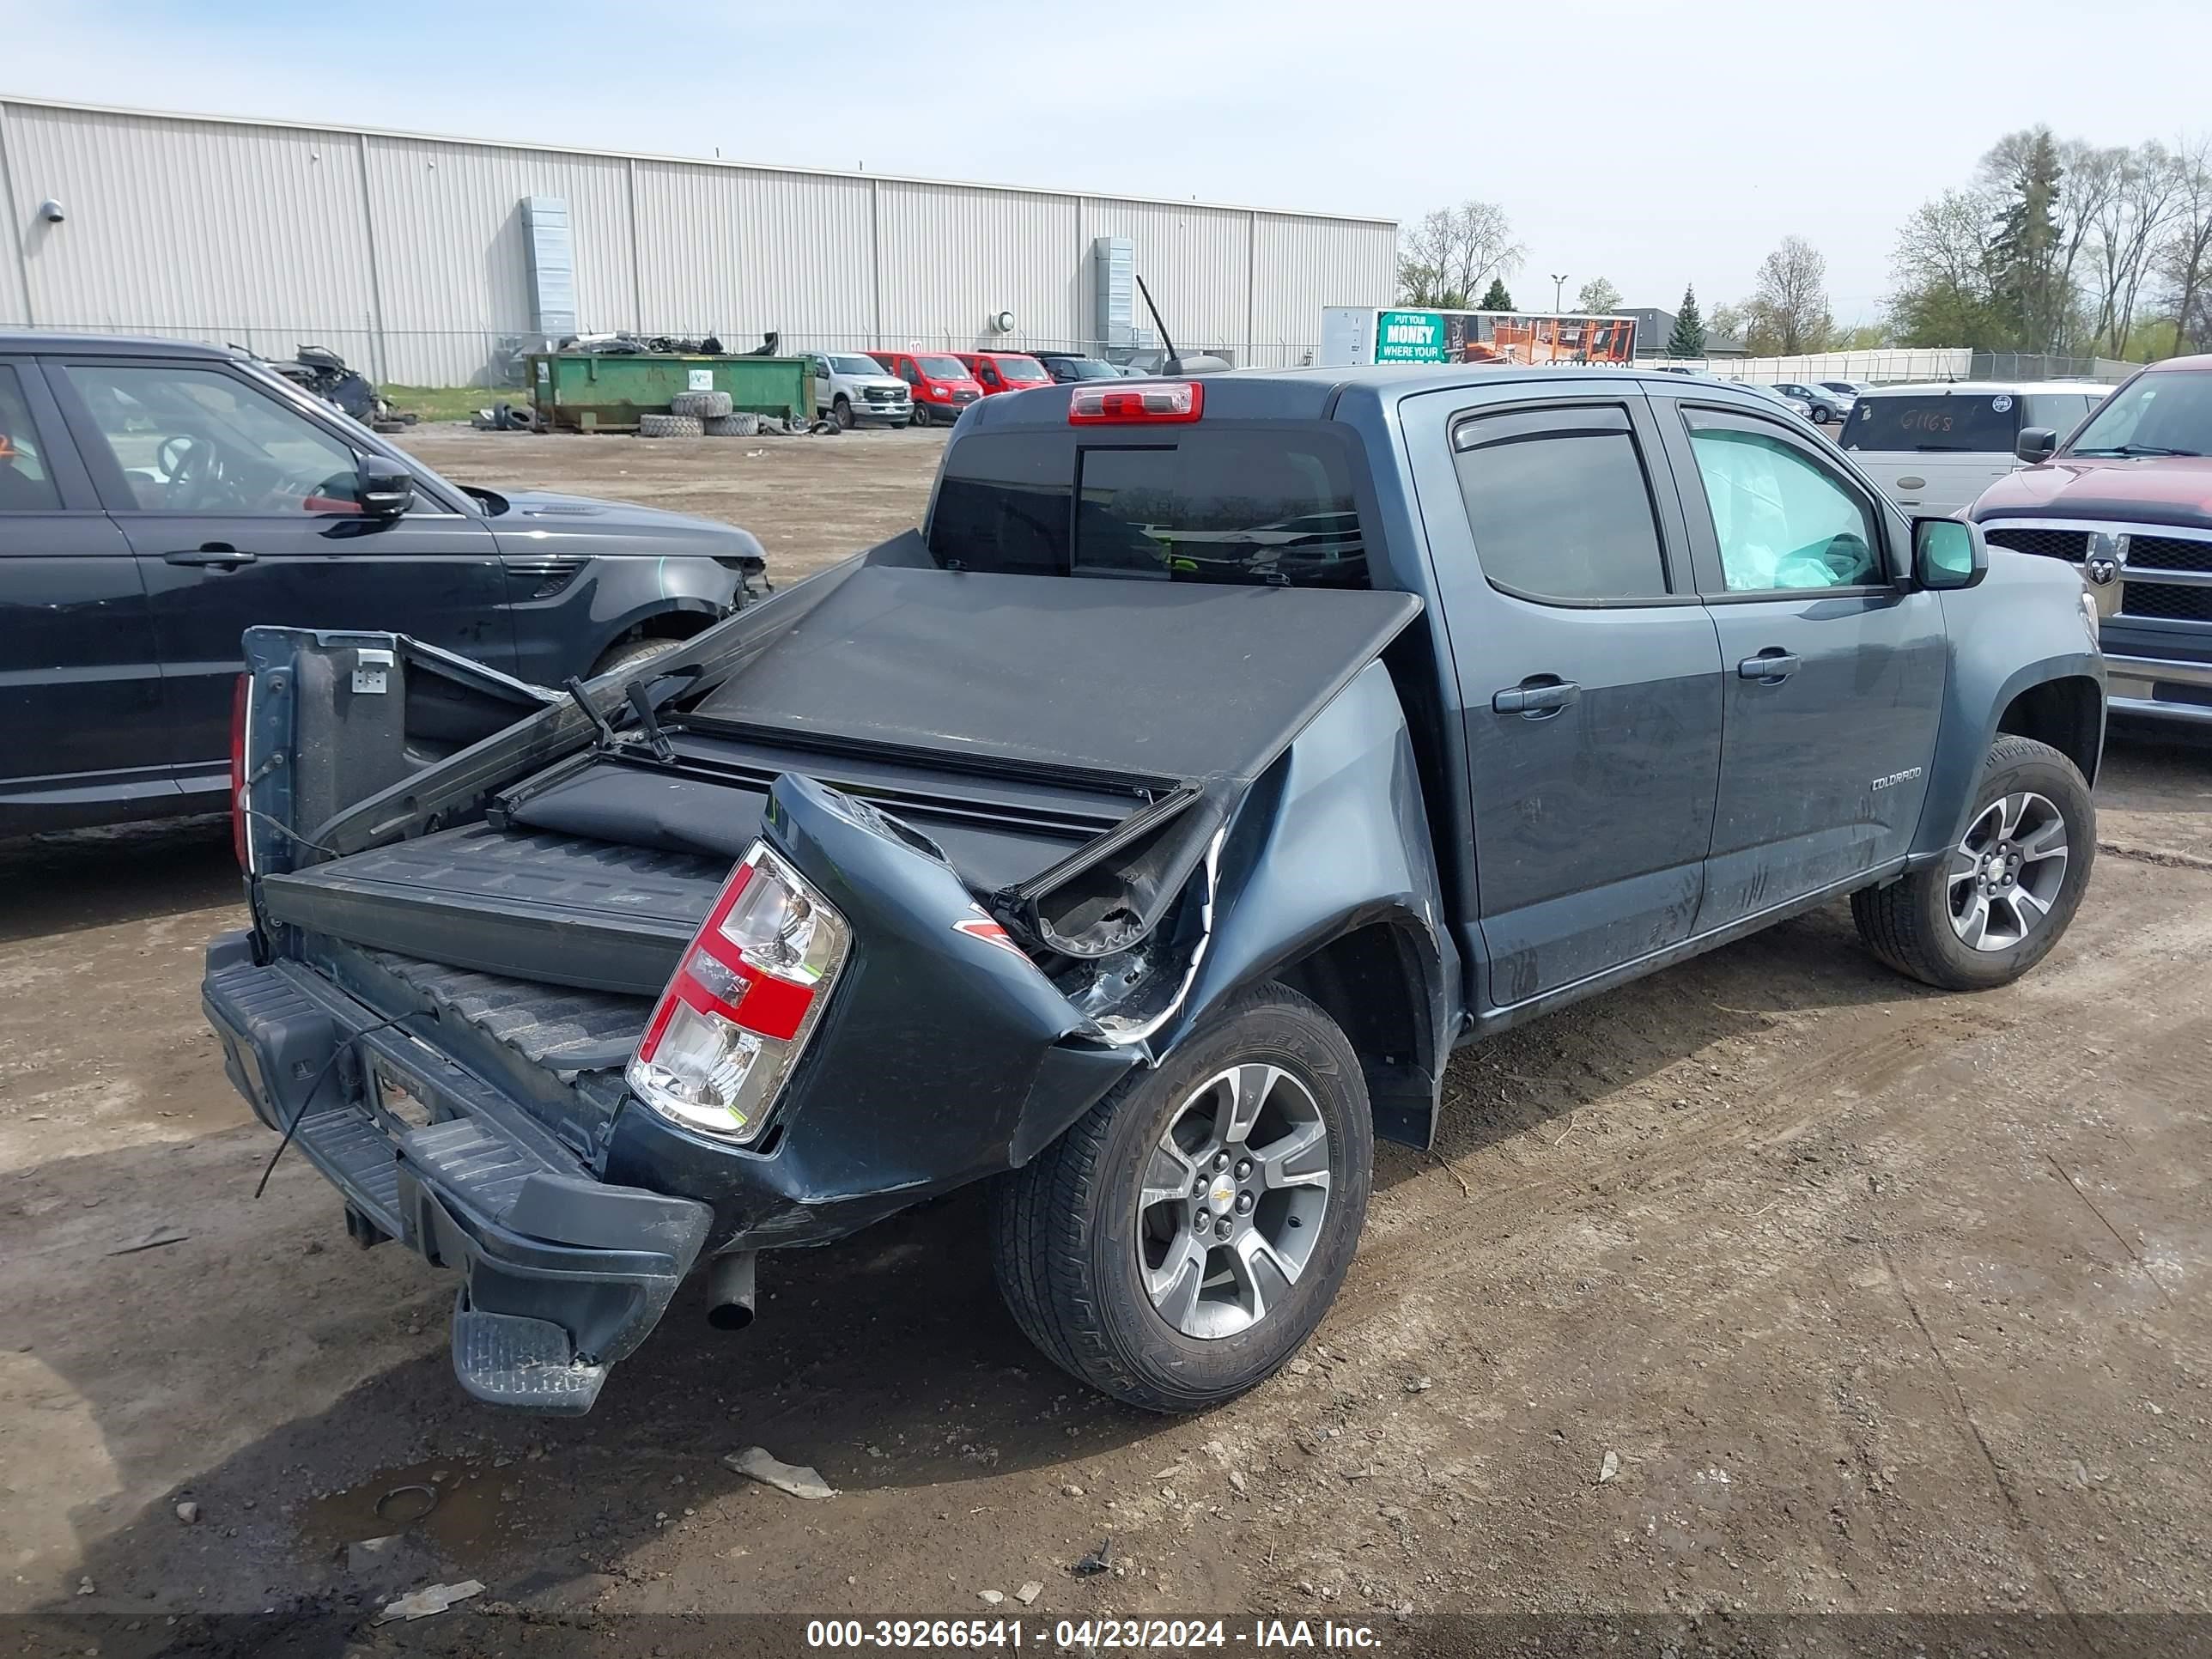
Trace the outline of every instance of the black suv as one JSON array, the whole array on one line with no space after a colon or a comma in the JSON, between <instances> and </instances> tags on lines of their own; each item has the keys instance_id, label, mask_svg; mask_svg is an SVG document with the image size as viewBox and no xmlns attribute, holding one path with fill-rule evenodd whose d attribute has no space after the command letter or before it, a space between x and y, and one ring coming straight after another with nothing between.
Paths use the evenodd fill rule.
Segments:
<instances>
[{"instance_id":1,"label":"black suv","mask_svg":"<svg viewBox=\"0 0 2212 1659\"><path fill-rule=\"evenodd\" d=\"M323 403L234 352L173 342L0 332L0 835L223 809L240 634L256 623L389 630L471 657L524 681L548 684L640 662L730 614L765 571L759 542L741 529L635 507L534 493L500 493L453 484Z\"/></svg>"}]
</instances>

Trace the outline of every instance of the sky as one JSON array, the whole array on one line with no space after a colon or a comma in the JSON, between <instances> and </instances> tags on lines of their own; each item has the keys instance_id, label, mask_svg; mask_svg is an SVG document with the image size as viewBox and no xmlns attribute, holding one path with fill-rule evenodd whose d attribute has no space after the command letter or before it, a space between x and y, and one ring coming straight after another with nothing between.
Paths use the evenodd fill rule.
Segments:
<instances>
[{"instance_id":1,"label":"sky","mask_svg":"<svg viewBox=\"0 0 2212 1659\"><path fill-rule=\"evenodd\" d=\"M1760 259L1785 234L1806 236L1827 258L1832 307L1842 325L1875 319L1898 227L1915 204L1970 177L1978 157L2004 131L2038 122L2101 144L2212 135L2203 68L2212 58L2212 3L1844 0L1843 3L1553 0L1545 7L1299 0L1117 0L1114 6L969 0L757 4L588 0L304 6L296 0L0 0L0 94L770 162L1388 216L1404 221L1469 197L1503 205L1529 257L1510 284L1524 307L1602 275L1632 304L1674 308L1689 283L1706 309L1750 293Z\"/></svg>"}]
</instances>

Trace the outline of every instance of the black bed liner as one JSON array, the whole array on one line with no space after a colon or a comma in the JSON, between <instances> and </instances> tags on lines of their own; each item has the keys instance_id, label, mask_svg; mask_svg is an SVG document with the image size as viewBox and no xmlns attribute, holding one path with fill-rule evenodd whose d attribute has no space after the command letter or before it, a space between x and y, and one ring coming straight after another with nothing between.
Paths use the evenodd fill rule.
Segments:
<instances>
[{"instance_id":1,"label":"black bed liner","mask_svg":"<svg viewBox=\"0 0 2212 1659\"><path fill-rule=\"evenodd\" d=\"M457 967L545 983L644 996L659 994L727 878L732 860L592 841L565 835L470 825L379 848L301 872L263 878L264 902L270 920L363 945Z\"/></svg>"}]
</instances>

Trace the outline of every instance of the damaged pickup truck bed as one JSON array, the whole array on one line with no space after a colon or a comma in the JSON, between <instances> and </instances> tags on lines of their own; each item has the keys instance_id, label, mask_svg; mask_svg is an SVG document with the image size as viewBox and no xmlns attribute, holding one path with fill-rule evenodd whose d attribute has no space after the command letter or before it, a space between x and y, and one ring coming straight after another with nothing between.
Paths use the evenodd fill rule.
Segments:
<instances>
[{"instance_id":1,"label":"damaged pickup truck bed","mask_svg":"<svg viewBox=\"0 0 2212 1659\"><path fill-rule=\"evenodd\" d=\"M1902 520L1844 459L1747 396L1658 376L1427 370L1056 386L979 404L952 434L926 526L748 610L644 669L553 693L393 635L253 629L234 722L234 797L253 925L210 945L204 1002L239 1089L343 1194L349 1231L457 1269L455 1370L483 1401L581 1413L696 1269L717 1326L749 1324L760 1251L829 1242L933 1195L990 1180L999 1280L1023 1329L1069 1372L1133 1404L1194 1411L1247 1389L1282 1364L1322 1319L1357 1247L1376 1137L1428 1145L1452 1047L1844 894L1877 955L1930 983L1970 990L2015 978L2057 942L2087 884L2102 671L2069 574L1985 549L1962 523Z\"/></svg>"}]
</instances>

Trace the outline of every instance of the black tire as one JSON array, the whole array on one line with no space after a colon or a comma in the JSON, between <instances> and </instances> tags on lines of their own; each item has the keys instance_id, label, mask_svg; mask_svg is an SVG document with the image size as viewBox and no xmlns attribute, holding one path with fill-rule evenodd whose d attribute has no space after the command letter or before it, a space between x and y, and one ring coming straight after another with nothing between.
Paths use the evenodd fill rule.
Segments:
<instances>
[{"instance_id":1,"label":"black tire","mask_svg":"<svg viewBox=\"0 0 2212 1659\"><path fill-rule=\"evenodd\" d=\"M696 438L704 435L703 422L700 417L673 415L644 414L640 416L638 435L644 439L679 438Z\"/></svg>"},{"instance_id":2,"label":"black tire","mask_svg":"<svg viewBox=\"0 0 2212 1659\"><path fill-rule=\"evenodd\" d=\"M635 669L677 649L683 641L665 638L643 638L620 643L610 648L593 666L588 678L594 679L612 672Z\"/></svg>"},{"instance_id":3,"label":"black tire","mask_svg":"<svg viewBox=\"0 0 2212 1659\"><path fill-rule=\"evenodd\" d=\"M733 403L730 393L717 390L675 393L670 399L670 414L701 419L725 416L732 413Z\"/></svg>"},{"instance_id":4,"label":"black tire","mask_svg":"<svg viewBox=\"0 0 2212 1659\"><path fill-rule=\"evenodd\" d=\"M855 419L849 399L841 394L833 402L832 416L841 428L849 430L855 425Z\"/></svg>"},{"instance_id":5,"label":"black tire","mask_svg":"<svg viewBox=\"0 0 2212 1659\"><path fill-rule=\"evenodd\" d=\"M2027 792L2045 798L2063 819L2066 866L2046 912L2017 942L1998 950L1979 950L1966 944L1953 924L1951 905L1956 872L1952 854L1884 887L1863 890L1851 896L1852 916L1860 935L1875 956L1895 970L1938 988L1966 992L1994 988L2018 979L2043 958L2062 937L2078 908L2094 864L2096 840L2095 807L2088 786L2075 765L2055 747L2021 736L2002 736L1992 745L1978 785L1969 825L1976 824L1996 801Z\"/></svg>"},{"instance_id":6,"label":"black tire","mask_svg":"<svg viewBox=\"0 0 2212 1659\"><path fill-rule=\"evenodd\" d=\"M911 422L915 427L927 428L933 424L933 416L927 405L916 401L913 405Z\"/></svg>"},{"instance_id":7,"label":"black tire","mask_svg":"<svg viewBox=\"0 0 2212 1659\"><path fill-rule=\"evenodd\" d=\"M1340 1028L1318 1006L1285 987L1271 982L1237 996L1176 1048L1162 1067L1128 1078L1029 1165L1001 1178L994 1194L993 1231L995 1277L1018 1325L1048 1358L1079 1380L1132 1406L1162 1413L1201 1412L1250 1389L1286 1362L1321 1322L1352 1261L1371 1187L1372 1114L1358 1059ZM1315 1241L1293 1286L1256 1322L1235 1334L1204 1339L1184 1334L1155 1309L1140 1275L1138 1193L1154 1148L1200 1085L1225 1069L1251 1060L1279 1066L1304 1086L1327 1130L1330 1186Z\"/></svg>"}]
</instances>

